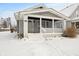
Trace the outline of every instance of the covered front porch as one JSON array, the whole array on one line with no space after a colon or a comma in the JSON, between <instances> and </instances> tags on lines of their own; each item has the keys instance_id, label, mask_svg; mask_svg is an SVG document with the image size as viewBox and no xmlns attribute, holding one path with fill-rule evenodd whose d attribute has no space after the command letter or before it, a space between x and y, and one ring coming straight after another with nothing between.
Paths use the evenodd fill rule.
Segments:
<instances>
[{"instance_id":1,"label":"covered front porch","mask_svg":"<svg viewBox=\"0 0 79 59\"><path fill-rule=\"evenodd\" d=\"M65 20L61 19L63 18L51 17L40 16L34 15L28 15L27 20L28 18L28 30L27 28L28 33L62 33L66 26Z\"/></svg>"}]
</instances>

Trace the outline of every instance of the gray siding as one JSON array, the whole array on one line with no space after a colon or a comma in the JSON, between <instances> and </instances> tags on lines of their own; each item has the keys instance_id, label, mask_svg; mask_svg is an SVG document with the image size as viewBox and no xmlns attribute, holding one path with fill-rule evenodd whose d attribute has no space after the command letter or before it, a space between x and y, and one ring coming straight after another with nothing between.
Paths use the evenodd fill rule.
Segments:
<instances>
[{"instance_id":1,"label":"gray siding","mask_svg":"<svg viewBox=\"0 0 79 59\"><path fill-rule=\"evenodd\" d=\"M17 33L19 33L19 20L17 20Z\"/></svg>"},{"instance_id":2,"label":"gray siding","mask_svg":"<svg viewBox=\"0 0 79 59\"><path fill-rule=\"evenodd\" d=\"M24 32L23 29L24 31L23 26L24 28L23 20L17 20L17 32L19 33L23 33Z\"/></svg>"},{"instance_id":3,"label":"gray siding","mask_svg":"<svg viewBox=\"0 0 79 59\"><path fill-rule=\"evenodd\" d=\"M66 28L71 27L71 22L70 21L66 21Z\"/></svg>"}]
</instances>

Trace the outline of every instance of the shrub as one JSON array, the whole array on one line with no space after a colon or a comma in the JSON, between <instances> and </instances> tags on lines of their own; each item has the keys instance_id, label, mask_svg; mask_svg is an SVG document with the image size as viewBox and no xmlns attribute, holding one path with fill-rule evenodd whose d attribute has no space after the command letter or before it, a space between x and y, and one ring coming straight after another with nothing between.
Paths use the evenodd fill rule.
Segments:
<instances>
[{"instance_id":1,"label":"shrub","mask_svg":"<svg viewBox=\"0 0 79 59\"><path fill-rule=\"evenodd\" d=\"M12 28L11 27L10 31L12 34L15 30L16 33L16 29Z\"/></svg>"},{"instance_id":2,"label":"shrub","mask_svg":"<svg viewBox=\"0 0 79 59\"><path fill-rule=\"evenodd\" d=\"M24 36L24 34L22 33L18 33L18 38L22 39Z\"/></svg>"},{"instance_id":3,"label":"shrub","mask_svg":"<svg viewBox=\"0 0 79 59\"><path fill-rule=\"evenodd\" d=\"M11 33L15 32L14 31L14 29L10 29Z\"/></svg>"},{"instance_id":4,"label":"shrub","mask_svg":"<svg viewBox=\"0 0 79 59\"><path fill-rule=\"evenodd\" d=\"M66 28L66 29L63 34L62 36L67 37L76 37L76 31L75 27L69 27L71 28Z\"/></svg>"}]
</instances>

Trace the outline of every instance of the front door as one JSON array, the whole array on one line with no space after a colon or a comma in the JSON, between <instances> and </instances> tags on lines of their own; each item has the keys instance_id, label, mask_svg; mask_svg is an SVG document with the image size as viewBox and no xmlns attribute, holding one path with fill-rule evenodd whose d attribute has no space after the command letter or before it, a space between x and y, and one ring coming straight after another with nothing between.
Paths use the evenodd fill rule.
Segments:
<instances>
[{"instance_id":1,"label":"front door","mask_svg":"<svg viewBox=\"0 0 79 59\"><path fill-rule=\"evenodd\" d=\"M40 33L40 18L32 17L28 17L28 33Z\"/></svg>"}]
</instances>

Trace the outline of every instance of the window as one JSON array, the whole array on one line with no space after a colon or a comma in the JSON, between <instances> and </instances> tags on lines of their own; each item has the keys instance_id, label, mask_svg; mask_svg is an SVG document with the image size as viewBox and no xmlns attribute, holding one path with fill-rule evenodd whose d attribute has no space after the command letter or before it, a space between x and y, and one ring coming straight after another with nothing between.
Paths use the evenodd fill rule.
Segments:
<instances>
[{"instance_id":1,"label":"window","mask_svg":"<svg viewBox=\"0 0 79 59\"><path fill-rule=\"evenodd\" d=\"M52 28L52 21L53 20L49 19L42 18L42 27L47 28Z\"/></svg>"},{"instance_id":2,"label":"window","mask_svg":"<svg viewBox=\"0 0 79 59\"><path fill-rule=\"evenodd\" d=\"M79 28L79 22L76 22L76 28Z\"/></svg>"},{"instance_id":3,"label":"window","mask_svg":"<svg viewBox=\"0 0 79 59\"><path fill-rule=\"evenodd\" d=\"M62 25L62 21L54 20L54 27L57 28L62 28L63 26Z\"/></svg>"}]
</instances>

